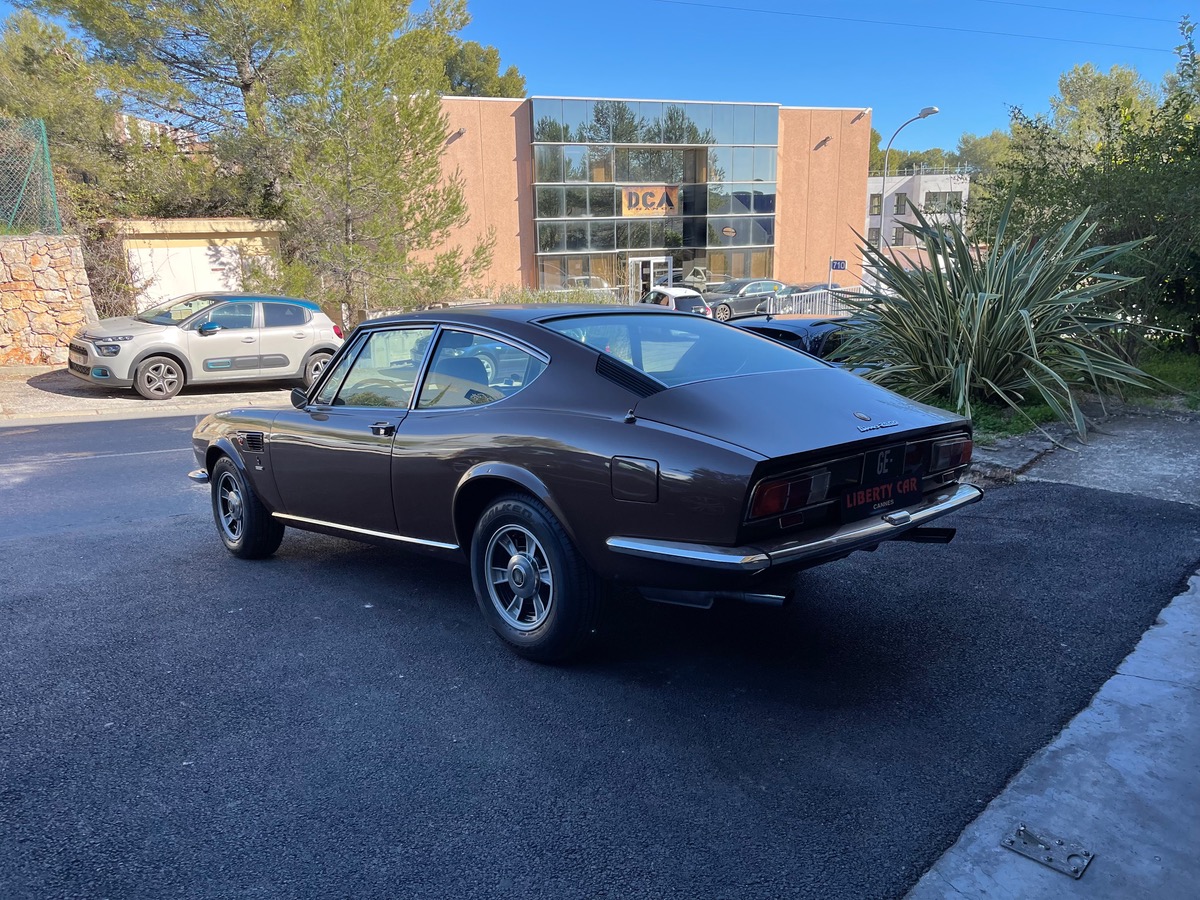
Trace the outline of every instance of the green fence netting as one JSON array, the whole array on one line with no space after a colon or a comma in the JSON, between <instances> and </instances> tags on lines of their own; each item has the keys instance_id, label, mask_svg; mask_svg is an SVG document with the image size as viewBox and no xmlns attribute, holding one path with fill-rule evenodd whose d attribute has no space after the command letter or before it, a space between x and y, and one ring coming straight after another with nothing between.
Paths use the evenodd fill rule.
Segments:
<instances>
[{"instance_id":1,"label":"green fence netting","mask_svg":"<svg viewBox=\"0 0 1200 900\"><path fill-rule=\"evenodd\" d=\"M17 121L0 119L0 234L24 234L36 232L60 234L62 229L44 122L40 120Z\"/></svg>"}]
</instances>

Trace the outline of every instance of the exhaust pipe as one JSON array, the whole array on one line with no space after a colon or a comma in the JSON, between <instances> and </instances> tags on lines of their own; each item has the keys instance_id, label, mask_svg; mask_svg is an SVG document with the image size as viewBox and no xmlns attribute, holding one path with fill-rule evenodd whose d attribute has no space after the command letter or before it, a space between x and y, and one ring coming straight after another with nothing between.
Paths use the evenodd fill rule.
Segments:
<instances>
[{"instance_id":1,"label":"exhaust pipe","mask_svg":"<svg viewBox=\"0 0 1200 900\"><path fill-rule=\"evenodd\" d=\"M716 599L733 600L740 602L777 607L783 606L789 598L789 594L781 594L746 591L708 591L700 590L694 591L644 587L638 589L646 599L656 602L705 609L711 608Z\"/></svg>"},{"instance_id":2,"label":"exhaust pipe","mask_svg":"<svg viewBox=\"0 0 1200 900\"><path fill-rule=\"evenodd\" d=\"M953 540L956 534L956 528L932 527L918 527L905 532L891 539L897 541L908 541L920 543L948 544Z\"/></svg>"}]
</instances>

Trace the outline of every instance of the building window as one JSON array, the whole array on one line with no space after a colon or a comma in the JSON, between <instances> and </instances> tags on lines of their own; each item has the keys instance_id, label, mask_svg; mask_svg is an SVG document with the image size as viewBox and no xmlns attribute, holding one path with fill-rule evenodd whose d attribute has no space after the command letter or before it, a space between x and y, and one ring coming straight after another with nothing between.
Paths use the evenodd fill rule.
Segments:
<instances>
[{"instance_id":1,"label":"building window","mask_svg":"<svg viewBox=\"0 0 1200 900\"><path fill-rule=\"evenodd\" d=\"M870 195L869 206L869 215L876 216L881 214L882 206L882 194L874 193Z\"/></svg>"},{"instance_id":2,"label":"building window","mask_svg":"<svg viewBox=\"0 0 1200 900\"><path fill-rule=\"evenodd\" d=\"M881 232L879 227L873 227L868 229L868 243L873 246L879 246L880 242L880 236Z\"/></svg>"},{"instance_id":3,"label":"building window","mask_svg":"<svg viewBox=\"0 0 1200 900\"><path fill-rule=\"evenodd\" d=\"M943 213L959 213L962 208L963 200L961 191L947 191L941 192L927 191L924 196L924 205L926 213L936 214Z\"/></svg>"},{"instance_id":4,"label":"building window","mask_svg":"<svg viewBox=\"0 0 1200 900\"><path fill-rule=\"evenodd\" d=\"M901 215L905 214L907 205L907 193L899 192L894 195L894 215Z\"/></svg>"},{"instance_id":5,"label":"building window","mask_svg":"<svg viewBox=\"0 0 1200 900\"><path fill-rule=\"evenodd\" d=\"M905 228L898 226L894 228L892 244L896 246L900 246L904 245L905 233Z\"/></svg>"}]
</instances>

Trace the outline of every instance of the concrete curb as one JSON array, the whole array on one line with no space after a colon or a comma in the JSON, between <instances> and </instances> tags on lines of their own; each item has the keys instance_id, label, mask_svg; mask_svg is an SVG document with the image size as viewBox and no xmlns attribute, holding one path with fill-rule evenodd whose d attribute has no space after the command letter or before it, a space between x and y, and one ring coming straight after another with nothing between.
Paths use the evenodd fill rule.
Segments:
<instances>
[{"instance_id":1,"label":"concrete curb","mask_svg":"<svg viewBox=\"0 0 1200 900\"><path fill-rule=\"evenodd\" d=\"M920 880L905 900L932 900L951 897L1032 898L1086 897L1096 900L1155 897L1165 900L1188 900L1200 896L1200 868L1195 861L1200 832L1200 684L1200 573L1190 578L1188 590L1175 597L1085 709L1077 715L1051 744L1036 754ZM1080 844L1091 852L1092 860L1079 880L1007 849L1003 842L1021 823Z\"/></svg>"}]
</instances>

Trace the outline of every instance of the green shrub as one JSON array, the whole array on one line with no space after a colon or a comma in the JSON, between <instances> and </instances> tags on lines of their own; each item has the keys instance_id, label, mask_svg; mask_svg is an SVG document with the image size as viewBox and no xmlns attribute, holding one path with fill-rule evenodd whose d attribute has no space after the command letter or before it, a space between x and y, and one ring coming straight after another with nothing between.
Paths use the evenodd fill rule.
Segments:
<instances>
[{"instance_id":1,"label":"green shrub","mask_svg":"<svg viewBox=\"0 0 1200 900\"><path fill-rule=\"evenodd\" d=\"M869 378L917 399L947 396L957 411L969 416L979 400L1001 403L1023 414L1021 407L1041 401L1060 419L1072 424L1081 440L1086 438L1086 420L1077 400L1080 390L1112 395L1127 385L1147 386L1157 381L1124 359L1116 339L1131 329L1107 296L1135 280L1109 271L1113 261L1136 246L1138 241L1112 246L1090 246L1094 226L1083 226L1083 214L1041 238L1009 235L1005 208L985 249L970 239L959 222L934 225L916 210L917 224L904 224L934 263L913 268L863 241L864 262L878 275L875 289L848 301L857 312L839 356L849 363L876 367Z\"/></svg>"}]
</instances>

